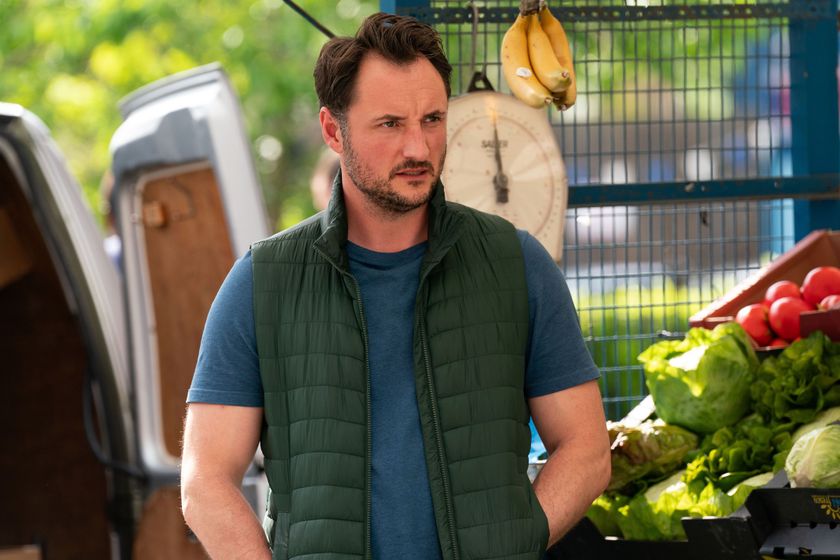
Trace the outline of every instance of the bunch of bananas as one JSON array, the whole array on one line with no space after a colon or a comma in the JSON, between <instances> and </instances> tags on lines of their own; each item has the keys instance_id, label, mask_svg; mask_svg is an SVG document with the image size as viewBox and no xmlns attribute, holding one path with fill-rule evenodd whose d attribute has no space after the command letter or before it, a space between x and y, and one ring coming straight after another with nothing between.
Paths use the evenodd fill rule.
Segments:
<instances>
[{"instance_id":1,"label":"bunch of bananas","mask_svg":"<svg viewBox=\"0 0 840 560\"><path fill-rule=\"evenodd\" d=\"M572 106L576 99L576 84L571 51L566 34L561 24L551 13L547 5L543 3L535 10L526 7L527 2L523 1L520 8L520 13L502 40L501 53L501 60L504 77L515 96L532 107L541 108L553 102L558 109L565 110Z\"/></svg>"}]
</instances>

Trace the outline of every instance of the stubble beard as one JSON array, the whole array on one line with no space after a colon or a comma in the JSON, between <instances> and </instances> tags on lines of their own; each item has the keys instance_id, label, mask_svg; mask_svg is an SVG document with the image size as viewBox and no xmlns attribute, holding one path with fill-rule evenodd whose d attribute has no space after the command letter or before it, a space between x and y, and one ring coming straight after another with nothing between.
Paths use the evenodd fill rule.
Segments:
<instances>
[{"instance_id":1,"label":"stubble beard","mask_svg":"<svg viewBox=\"0 0 840 560\"><path fill-rule=\"evenodd\" d=\"M343 152L345 169L353 183L364 196L368 203L381 211L386 215L396 217L404 214L426 205L435 193L435 187L439 179L443 166L446 153L445 148L436 169L432 163L428 161L406 160L390 171L388 178L378 177L360 161L351 144L349 131L343 126L344 148ZM433 178L425 189L418 197L408 197L397 191L392 184L396 174L405 169L418 169L425 168L431 172ZM418 190L422 187L417 185Z\"/></svg>"}]
</instances>

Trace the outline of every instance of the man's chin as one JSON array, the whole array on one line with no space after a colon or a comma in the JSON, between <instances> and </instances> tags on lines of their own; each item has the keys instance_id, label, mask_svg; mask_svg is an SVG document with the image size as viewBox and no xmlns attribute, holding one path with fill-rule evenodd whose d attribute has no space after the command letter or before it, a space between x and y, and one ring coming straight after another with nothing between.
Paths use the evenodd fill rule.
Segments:
<instances>
[{"instance_id":1,"label":"man's chin","mask_svg":"<svg viewBox=\"0 0 840 560\"><path fill-rule=\"evenodd\" d=\"M430 185L428 181L425 181L420 184L412 187L410 192L406 194L400 194L399 196L389 197L389 200L385 201L383 207L393 212L401 214L408 213L424 206L429 202L432 197L434 190L434 183ZM395 189L394 194L401 192Z\"/></svg>"}]
</instances>

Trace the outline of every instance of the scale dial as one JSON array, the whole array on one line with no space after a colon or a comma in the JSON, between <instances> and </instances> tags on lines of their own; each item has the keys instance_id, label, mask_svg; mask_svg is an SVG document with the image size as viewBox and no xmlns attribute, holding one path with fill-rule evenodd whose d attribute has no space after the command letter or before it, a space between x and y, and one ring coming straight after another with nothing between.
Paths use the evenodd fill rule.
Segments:
<instances>
[{"instance_id":1,"label":"scale dial","mask_svg":"<svg viewBox=\"0 0 840 560\"><path fill-rule=\"evenodd\" d=\"M448 136L447 155L442 174L448 199L483 211L499 215L535 236L558 262L561 258L563 231L567 203L568 181L562 158L545 111L531 108L509 95L488 91L464 94L450 101L447 118Z\"/></svg>"}]
</instances>

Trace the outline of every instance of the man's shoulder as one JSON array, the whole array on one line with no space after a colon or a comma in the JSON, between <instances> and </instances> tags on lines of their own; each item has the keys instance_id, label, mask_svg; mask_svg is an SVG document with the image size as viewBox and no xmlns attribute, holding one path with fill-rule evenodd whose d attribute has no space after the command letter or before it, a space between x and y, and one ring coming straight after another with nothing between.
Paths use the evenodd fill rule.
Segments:
<instances>
[{"instance_id":1,"label":"man's shoulder","mask_svg":"<svg viewBox=\"0 0 840 560\"><path fill-rule=\"evenodd\" d=\"M322 231L322 218L324 211L315 214L291 227L251 244L252 259L260 260L259 255L265 251L282 246L288 243L304 242L313 241L321 235Z\"/></svg>"}]
</instances>

